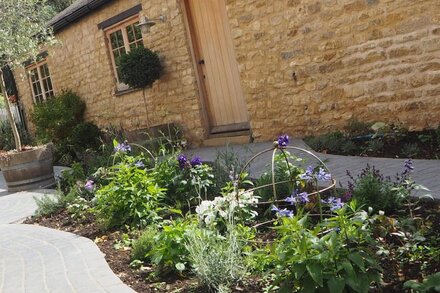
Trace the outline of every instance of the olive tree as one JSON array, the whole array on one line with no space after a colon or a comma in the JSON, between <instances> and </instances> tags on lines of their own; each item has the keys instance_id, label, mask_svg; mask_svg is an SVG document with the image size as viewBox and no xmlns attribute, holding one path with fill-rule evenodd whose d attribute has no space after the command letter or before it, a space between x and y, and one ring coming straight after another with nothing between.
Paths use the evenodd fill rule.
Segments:
<instances>
[{"instance_id":1,"label":"olive tree","mask_svg":"<svg viewBox=\"0 0 440 293\"><path fill-rule=\"evenodd\" d=\"M54 14L54 8L45 0L0 0L0 73L7 67L13 68L21 65L25 61L29 59L33 59L37 56L39 48L46 42L53 40L51 28L47 25L49 20ZM8 96L3 78L0 78L0 87L2 88L3 96L7 111L9 121L12 129L17 151L22 150L21 142L15 122L11 112Z\"/></svg>"}]
</instances>

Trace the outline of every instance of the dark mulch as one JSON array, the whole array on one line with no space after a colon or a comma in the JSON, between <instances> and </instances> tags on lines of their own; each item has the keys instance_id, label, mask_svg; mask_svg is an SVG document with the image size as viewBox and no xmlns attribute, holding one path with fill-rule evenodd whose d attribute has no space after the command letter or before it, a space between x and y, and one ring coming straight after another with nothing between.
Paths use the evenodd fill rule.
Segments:
<instances>
[{"instance_id":1,"label":"dark mulch","mask_svg":"<svg viewBox=\"0 0 440 293\"><path fill-rule=\"evenodd\" d=\"M196 280L190 276L182 277L174 275L158 280L152 280L148 278L153 268L145 267L136 270L130 268L130 250L115 249L114 245L121 240L121 232L117 231L101 232L92 214L80 222L72 220L67 211L63 209L61 213L48 217L29 218L25 223L34 224L74 233L88 238L94 241L105 255L107 261L115 274L126 284L138 292L156 292L203 293L208 291L199 287ZM403 283L408 280L421 280L428 275L440 270L440 256L434 259L424 259L402 263L400 259L396 259L397 248L400 243L397 237L389 237L383 240L384 244L395 245L389 256L380 258L380 262L383 269L383 279L385 286L374 292L404 292ZM417 212L417 216L423 219L429 230L428 236L432 239L437 239L440 243L440 201L424 201ZM260 280L254 279L244 286L234 291L247 293L262 292ZM268 233L269 238L274 237Z\"/></svg>"},{"instance_id":2,"label":"dark mulch","mask_svg":"<svg viewBox=\"0 0 440 293\"><path fill-rule=\"evenodd\" d=\"M401 258L397 258L397 247L402 245L398 236L391 236L384 239L384 244L393 245L395 249L391 249L389 257L382 257L380 262L383 269L383 279L385 286L382 292L404 292L403 283L409 280L414 280L423 281L424 278L429 275L440 271L440 255L433 256L432 258L426 257L410 260L403 262ZM440 243L440 201L434 201L428 200L422 202L420 208L415 213L415 217L416 217L424 221L424 224L428 231L425 237L434 241L436 241L430 244L431 247L439 248Z\"/></svg>"},{"instance_id":3,"label":"dark mulch","mask_svg":"<svg viewBox=\"0 0 440 293\"><path fill-rule=\"evenodd\" d=\"M115 231L102 232L96 222L92 215L88 215L86 219L79 221L74 221L65 209L58 214L50 216L28 218L24 224L33 224L73 233L90 239L95 242L101 251L105 254L105 258L113 272L126 284L139 293L148 293L152 292L159 293L178 293L207 293L206 289L199 286L197 280L190 276L184 276L169 275L158 280L150 279L150 273L153 271L151 267L143 267L140 269L134 269L130 268L130 250L124 249L116 249L114 245L121 241L123 232ZM262 292L261 287L258 281L254 279L254 282L250 282L244 286L236 288L235 292L249 293Z\"/></svg>"}]
</instances>

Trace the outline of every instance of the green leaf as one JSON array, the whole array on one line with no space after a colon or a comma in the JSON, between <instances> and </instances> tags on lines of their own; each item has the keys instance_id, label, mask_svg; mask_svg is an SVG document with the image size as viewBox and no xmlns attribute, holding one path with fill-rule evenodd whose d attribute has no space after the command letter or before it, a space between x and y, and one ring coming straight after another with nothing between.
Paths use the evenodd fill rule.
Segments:
<instances>
[{"instance_id":1,"label":"green leaf","mask_svg":"<svg viewBox=\"0 0 440 293\"><path fill-rule=\"evenodd\" d=\"M306 266L307 270L314 281L321 287L323 286L322 267L320 264L316 263L312 263L307 265Z\"/></svg>"},{"instance_id":2,"label":"green leaf","mask_svg":"<svg viewBox=\"0 0 440 293\"><path fill-rule=\"evenodd\" d=\"M345 285L345 281L341 278L337 277L331 277L328 282L328 288L330 293L342 293L344 289Z\"/></svg>"},{"instance_id":3,"label":"green leaf","mask_svg":"<svg viewBox=\"0 0 440 293\"><path fill-rule=\"evenodd\" d=\"M301 291L303 293L315 293L316 291L316 285L310 277L304 279L304 285Z\"/></svg>"},{"instance_id":4,"label":"green leaf","mask_svg":"<svg viewBox=\"0 0 440 293\"><path fill-rule=\"evenodd\" d=\"M296 263L298 264L294 264L292 267L296 279L300 279L306 270L306 266L303 264Z\"/></svg>"},{"instance_id":5,"label":"green leaf","mask_svg":"<svg viewBox=\"0 0 440 293\"><path fill-rule=\"evenodd\" d=\"M175 264L176 269L181 272L185 270L186 266L185 268L185 264L181 263L176 263L178 264Z\"/></svg>"},{"instance_id":6,"label":"green leaf","mask_svg":"<svg viewBox=\"0 0 440 293\"><path fill-rule=\"evenodd\" d=\"M362 271L363 272L365 272L365 268L364 261L362 257L359 253L355 252L348 255L348 258L359 267Z\"/></svg>"}]
</instances>

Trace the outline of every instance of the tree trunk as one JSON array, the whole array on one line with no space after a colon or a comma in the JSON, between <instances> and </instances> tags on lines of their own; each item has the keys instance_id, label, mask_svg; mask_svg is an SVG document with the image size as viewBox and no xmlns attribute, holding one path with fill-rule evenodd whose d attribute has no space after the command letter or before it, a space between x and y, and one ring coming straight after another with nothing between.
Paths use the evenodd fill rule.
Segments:
<instances>
[{"instance_id":1,"label":"tree trunk","mask_svg":"<svg viewBox=\"0 0 440 293\"><path fill-rule=\"evenodd\" d=\"M0 74L0 87L2 90L3 95L5 102L8 117L11 127L14 138L16 149L17 151L21 151L22 149L21 141L17 127L12 114L8 97L8 95L4 81L3 76L3 74Z\"/></svg>"}]
</instances>

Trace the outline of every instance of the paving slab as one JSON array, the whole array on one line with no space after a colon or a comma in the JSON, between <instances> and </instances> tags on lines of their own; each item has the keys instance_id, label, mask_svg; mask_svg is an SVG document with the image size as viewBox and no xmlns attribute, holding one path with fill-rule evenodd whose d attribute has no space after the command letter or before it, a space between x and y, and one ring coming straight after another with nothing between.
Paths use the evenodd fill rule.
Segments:
<instances>
[{"instance_id":1,"label":"paving slab","mask_svg":"<svg viewBox=\"0 0 440 293\"><path fill-rule=\"evenodd\" d=\"M106 292L131 293L135 291L123 284L119 278L115 276L106 262L102 253L91 240L74 234L34 225L14 224L0 224L0 293L17 293L72 292L83 293Z\"/></svg>"},{"instance_id":2,"label":"paving slab","mask_svg":"<svg viewBox=\"0 0 440 293\"><path fill-rule=\"evenodd\" d=\"M342 186L346 187L349 180L347 173L348 170L354 177L361 172L367 165L374 166L381 171L384 175L393 177L403 170L405 159L378 158L370 157L343 156L318 153L313 151L307 146L303 140L293 138L290 142L289 146L301 148L305 149L320 158L329 168L333 176ZM187 150L188 155L200 155L203 160L210 161L215 161L218 156L221 157L228 153L234 153L240 160L244 162L250 159L258 153L273 147L273 142L262 142L243 145L231 145L216 147L210 147ZM440 160L413 160L414 171L411 175L415 182L422 185L430 190L430 194L435 198L440 199ZM266 171L269 170L272 158L272 151L270 151L258 156L250 165L249 172L251 177L256 178ZM294 154L305 159L304 166L311 165L315 165L319 162L313 156L306 152L295 150L288 150ZM420 196L427 192L420 192L413 195Z\"/></svg>"}]
</instances>

